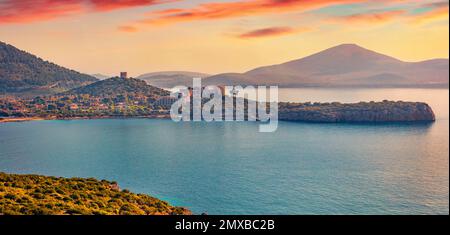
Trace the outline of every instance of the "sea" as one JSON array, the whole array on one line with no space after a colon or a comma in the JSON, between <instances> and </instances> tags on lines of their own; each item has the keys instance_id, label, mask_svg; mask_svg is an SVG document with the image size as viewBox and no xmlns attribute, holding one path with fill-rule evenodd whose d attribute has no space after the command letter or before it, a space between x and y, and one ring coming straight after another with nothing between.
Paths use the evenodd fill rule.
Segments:
<instances>
[{"instance_id":1,"label":"sea","mask_svg":"<svg viewBox=\"0 0 450 235\"><path fill-rule=\"evenodd\" d=\"M150 195L166 201L173 205L187 207L195 213L222 214L443 214L449 214L449 89L304 89L279 89L279 100L297 102L339 102L348 103L364 101L398 100L427 102L433 109L438 120L434 123L356 124L327 124L292 122L279 122L277 131L272 133L260 133L256 122L174 122L170 120L144 119L58 120L7 123L0 123L0 172L68 177L94 177L118 182L121 188Z\"/></svg>"}]
</instances>

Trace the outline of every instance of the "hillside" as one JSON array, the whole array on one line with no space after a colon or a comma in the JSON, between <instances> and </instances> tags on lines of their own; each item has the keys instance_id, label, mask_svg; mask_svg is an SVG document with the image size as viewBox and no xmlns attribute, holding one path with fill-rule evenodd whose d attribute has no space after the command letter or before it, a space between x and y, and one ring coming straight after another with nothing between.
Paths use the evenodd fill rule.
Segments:
<instances>
[{"instance_id":1,"label":"hillside","mask_svg":"<svg viewBox=\"0 0 450 235\"><path fill-rule=\"evenodd\" d=\"M192 86L192 78L203 78L211 76L203 73L192 72L180 71L167 71L165 72L159 72L149 73L141 75L136 78L146 81L150 85L155 86L161 88L166 88L170 89L176 86Z\"/></svg>"},{"instance_id":2,"label":"hillside","mask_svg":"<svg viewBox=\"0 0 450 235\"><path fill-rule=\"evenodd\" d=\"M62 178L33 175L22 175L6 174L0 172L0 215L107 215L145 215L192 214L189 210L179 207L174 207L165 202L147 195L131 193L127 190L120 190L116 183L103 180L101 181L91 178L86 179L78 178Z\"/></svg>"},{"instance_id":3,"label":"hillside","mask_svg":"<svg viewBox=\"0 0 450 235\"><path fill-rule=\"evenodd\" d=\"M13 46L0 42L0 93L9 92L33 92L40 91L43 93L49 93L67 90L94 82L98 79L91 76L74 71L44 60L24 51L19 50Z\"/></svg>"},{"instance_id":4,"label":"hillside","mask_svg":"<svg viewBox=\"0 0 450 235\"><path fill-rule=\"evenodd\" d=\"M242 74L221 74L212 76L204 79L204 85L215 84L219 84L226 85L230 84L253 85L277 85L283 87L442 87L447 88L449 83L448 75L449 73L449 59L438 59L419 62L404 62L395 58L366 49L354 44L343 44L309 56L304 58L277 65L268 66L257 68Z\"/></svg>"},{"instance_id":5,"label":"hillside","mask_svg":"<svg viewBox=\"0 0 450 235\"><path fill-rule=\"evenodd\" d=\"M146 82L138 79L132 78L123 79L118 77L115 77L103 80L81 87L73 89L64 94L88 94L92 96L106 97L107 96L114 96L130 94L136 95L151 96L165 96L169 95L169 92L159 88L146 84Z\"/></svg>"}]
</instances>

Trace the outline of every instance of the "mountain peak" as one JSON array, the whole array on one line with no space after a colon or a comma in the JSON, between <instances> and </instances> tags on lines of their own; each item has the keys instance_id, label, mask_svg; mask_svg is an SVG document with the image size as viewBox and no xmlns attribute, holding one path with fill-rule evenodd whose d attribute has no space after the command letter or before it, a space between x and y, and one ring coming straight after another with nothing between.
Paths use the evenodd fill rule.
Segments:
<instances>
[{"instance_id":1,"label":"mountain peak","mask_svg":"<svg viewBox=\"0 0 450 235\"><path fill-rule=\"evenodd\" d=\"M315 54L315 55L328 54L332 56L336 56L355 57L357 58L362 57L362 59L386 59L398 61L398 60L392 57L387 56L365 48L360 46L356 44L340 44L340 45L333 47L332 47L321 52Z\"/></svg>"},{"instance_id":2,"label":"mountain peak","mask_svg":"<svg viewBox=\"0 0 450 235\"><path fill-rule=\"evenodd\" d=\"M331 48L328 49L334 49L332 48L337 49L362 49L366 50L366 49L356 44L352 43L346 43L342 44L335 46Z\"/></svg>"},{"instance_id":3,"label":"mountain peak","mask_svg":"<svg viewBox=\"0 0 450 235\"><path fill-rule=\"evenodd\" d=\"M367 67L371 67L377 64L382 64L393 63L391 64L401 63L401 61L395 58L370 50L360 46L356 44L342 44L327 49L301 59L285 63L285 65L297 67L297 66L306 67L312 67L321 66L328 69L334 67L349 68L350 70L357 69L366 69Z\"/></svg>"},{"instance_id":4,"label":"mountain peak","mask_svg":"<svg viewBox=\"0 0 450 235\"><path fill-rule=\"evenodd\" d=\"M261 67L254 69L242 74L219 74L204 80L210 84L241 84L239 85L252 84L275 85L286 87L448 87L448 60L434 60L414 63L404 62L395 58L364 48L356 44L341 44L303 58L291 61L285 63Z\"/></svg>"},{"instance_id":5,"label":"mountain peak","mask_svg":"<svg viewBox=\"0 0 450 235\"><path fill-rule=\"evenodd\" d=\"M373 54L380 54L378 53L373 51L365 48L356 44L350 43L346 44L341 44L327 49L321 52L329 51L345 53L350 54L358 53Z\"/></svg>"}]
</instances>

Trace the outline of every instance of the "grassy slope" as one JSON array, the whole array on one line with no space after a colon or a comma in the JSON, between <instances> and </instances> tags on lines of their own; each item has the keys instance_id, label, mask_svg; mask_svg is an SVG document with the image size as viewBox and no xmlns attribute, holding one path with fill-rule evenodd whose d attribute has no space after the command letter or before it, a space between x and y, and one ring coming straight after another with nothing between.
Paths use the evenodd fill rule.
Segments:
<instances>
[{"instance_id":1,"label":"grassy slope","mask_svg":"<svg viewBox=\"0 0 450 235\"><path fill-rule=\"evenodd\" d=\"M103 80L90 84L86 86L79 87L69 91L68 91L63 94L88 94L92 96L98 96L102 97L105 96L114 96L132 94L139 94L147 96L166 96L170 95L170 92L159 88L148 85L145 81L137 79L131 78L124 79L117 77L107 79Z\"/></svg>"},{"instance_id":2,"label":"grassy slope","mask_svg":"<svg viewBox=\"0 0 450 235\"><path fill-rule=\"evenodd\" d=\"M70 89L91 83L97 81L97 79L89 75L80 73L60 66L42 59L24 51L18 49L11 45L0 42L0 92L43 93L52 93L65 90Z\"/></svg>"},{"instance_id":3,"label":"grassy slope","mask_svg":"<svg viewBox=\"0 0 450 235\"><path fill-rule=\"evenodd\" d=\"M62 178L33 175L22 175L6 174L0 172L0 215L23 214L33 215L40 214L51 214L56 215L73 214L94 215L92 214L115 215L156 215L179 214L191 214L189 210L179 207L174 207L165 202L147 195L131 193L127 190L120 190L116 183L103 180L101 181L91 178L86 179L78 178Z\"/></svg>"}]
</instances>

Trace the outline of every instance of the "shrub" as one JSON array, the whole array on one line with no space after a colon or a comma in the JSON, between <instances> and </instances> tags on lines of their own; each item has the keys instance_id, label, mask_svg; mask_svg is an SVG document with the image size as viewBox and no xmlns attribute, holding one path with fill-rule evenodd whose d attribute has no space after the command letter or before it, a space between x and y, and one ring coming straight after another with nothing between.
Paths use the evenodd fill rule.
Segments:
<instances>
[{"instance_id":1,"label":"shrub","mask_svg":"<svg viewBox=\"0 0 450 235\"><path fill-rule=\"evenodd\" d=\"M16 195L15 195L11 193L6 193L8 194L5 194L4 198L13 200L16 199Z\"/></svg>"},{"instance_id":2,"label":"shrub","mask_svg":"<svg viewBox=\"0 0 450 235\"><path fill-rule=\"evenodd\" d=\"M71 179L38 176L36 175L9 175L0 172L0 214L6 214L10 215L19 214L36 215L57 214L95 214L99 215L110 214L139 215L160 213L163 214L169 214L178 209L169 205L167 203L143 194L135 194L127 190L119 191L116 184L113 188L111 182L105 181L98 181L94 179L83 179L79 178ZM184 214L189 211L179 209Z\"/></svg>"}]
</instances>

